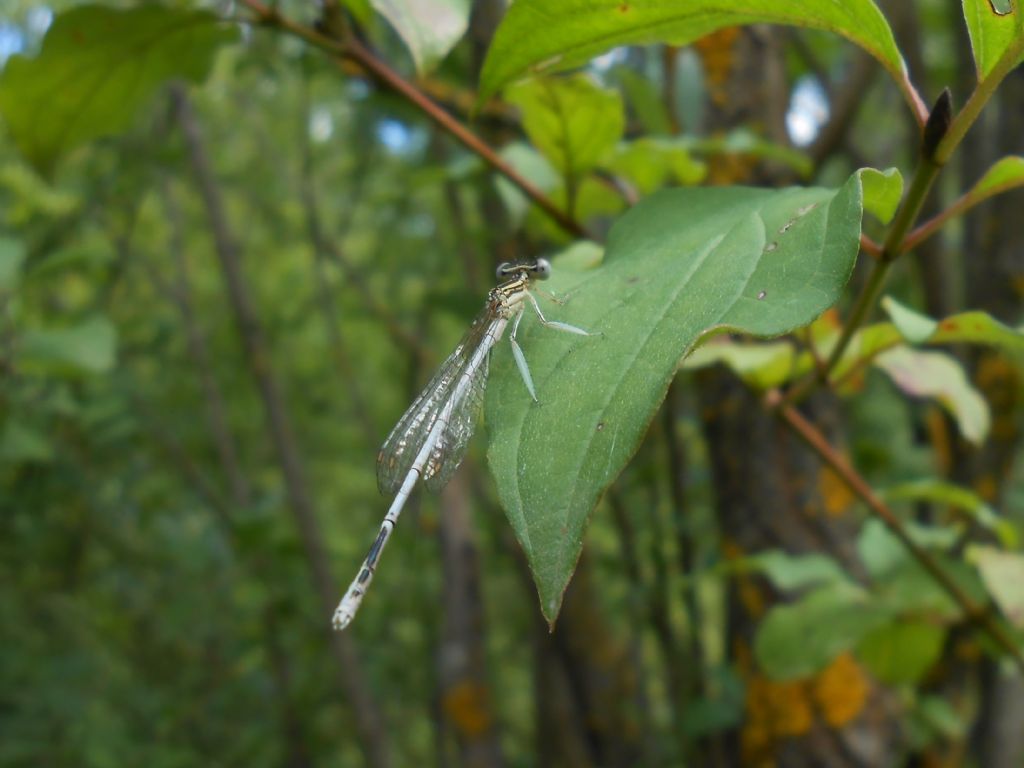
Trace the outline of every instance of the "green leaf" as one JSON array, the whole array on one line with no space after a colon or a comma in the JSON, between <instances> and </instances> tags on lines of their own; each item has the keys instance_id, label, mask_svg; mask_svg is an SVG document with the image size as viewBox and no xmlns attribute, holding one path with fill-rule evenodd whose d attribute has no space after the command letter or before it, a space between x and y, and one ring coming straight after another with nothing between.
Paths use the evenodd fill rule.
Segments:
<instances>
[{"instance_id":1,"label":"green leaf","mask_svg":"<svg viewBox=\"0 0 1024 768\"><path fill-rule=\"evenodd\" d=\"M924 617L939 621L957 621L964 617L963 609L937 581L915 560L908 559L884 575L877 589L877 598L880 605L884 605L892 615ZM969 597L977 604L984 604L987 598L984 586L972 568L960 559L955 559L939 552L933 552L932 557L945 574Z\"/></svg>"},{"instance_id":2,"label":"green leaf","mask_svg":"<svg viewBox=\"0 0 1024 768\"><path fill-rule=\"evenodd\" d=\"M874 362L876 366L885 372L902 391L912 396L936 399L954 418L964 438L977 445L983 442L992 423L988 404L968 380L961 365L955 358L940 352L926 352L904 347L896 347L877 356Z\"/></svg>"},{"instance_id":3,"label":"green leaf","mask_svg":"<svg viewBox=\"0 0 1024 768\"><path fill-rule=\"evenodd\" d=\"M690 0L684 4L670 0L561 0L557 4L546 0L518 0L511 5L492 42L481 75L481 100L489 97L509 83L529 73L554 68L572 68L615 46L663 43L684 45L721 28L748 24L771 23L831 31L846 37L879 60L907 93L909 87L905 67L887 22L871 0L800 0L748 0L744 3L725 4L710 0Z\"/></svg>"},{"instance_id":4,"label":"green leaf","mask_svg":"<svg viewBox=\"0 0 1024 768\"><path fill-rule=\"evenodd\" d=\"M922 344L931 338L938 328L938 321L915 311L903 305L891 297L887 296L882 299L881 304L883 308L889 316L900 335L909 342L913 344Z\"/></svg>"},{"instance_id":5,"label":"green leaf","mask_svg":"<svg viewBox=\"0 0 1024 768\"><path fill-rule=\"evenodd\" d=\"M28 462L49 462L53 456L53 447L48 438L29 425L12 418L4 426L3 433L0 439L0 458L11 463Z\"/></svg>"},{"instance_id":6,"label":"green leaf","mask_svg":"<svg viewBox=\"0 0 1024 768\"><path fill-rule=\"evenodd\" d=\"M417 69L421 74L431 69L446 56L464 35L468 25L471 0L371 0L372 7L389 21L409 50Z\"/></svg>"},{"instance_id":7,"label":"green leaf","mask_svg":"<svg viewBox=\"0 0 1024 768\"><path fill-rule=\"evenodd\" d=\"M879 519L869 519L864 525L858 537L857 544L858 555L872 577L879 580L885 580L892 572L908 563L911 556L903 544ZM921 546L930 549L950 549L959 538L959 532L951 528L927 526L910 521L904 521L905 528L912 540Z\"/></svg>"},{"instance_id":8,"label":"green leaf","mask_svg":"<svg viewBox=\"0 0 1024 768\"><path fill-rule=\"evenodd\" d=\"M997 161L970 190L968 195L975 202L979 201L1016 187L1024 185L1024 157L1018 156L1008 156Z\"/></svg>"},{"instance_id":9,"label":"green leaf","mask_svg":"<svg viewBox=\"0 0 1024 768\"><path fill-rule=\"evenodd\" d=\"M918 682L940 657L946 634L945 628L923 620L901 620L878 627L863 638L857 648L857 656L880 682L890 685L913 684Z\"/></svg>"},{"instance_id":10,"label":"green leaf","mask_svg":"<svg viewBox=\"0 0 1024 768\"><path fill-rule=\"evenodd\" d=\"M672 133L672 126L663 95L654 79L648 77L625 66L618 66L612 70L611 75L615 82L621 89L630 108L630 112L635 115L643 129L643 133L649 136L666 136Z\"/></svg>"},{"instance_id":11,"label":"green leaf","mask_svg":"<svg viewBox=\"0 0 1024 768\"><path fill-rule=\"evenodd\" d=\"M152 3L121 11L98 5L80 6L57 15L45 37L40 54L34 60L18 55L10 57L0 77L0 111L20 152L44 175L49 175L59 158L74 148L100 136L117 133L129 124L137 110L165 80L183 78L197 82L205 78L218 46L236 40L237 29L209 12L167 8Z\"/></svg>"},{"instance_id":12,"label":"green leaf","mask_svg":"<svg viewBox=\"0 0 1024 768\"><path fill-rule=\"evenodd\" d=\"M24 245L21 241L6 237L0 237L0 291L9 291L16 287L18 283L23 262L25 258L25 252Z\"/></svg>"},{"instance_id":13,"label":"green leaf","mask_svg":"<svg viewBox=\"0 0 1024 768\"><path fill-rule=\"evenodd\" d=\"M929 478L892 486L881 491L882 497L888 502L911 501L924 501L947 506L962 510L972 521L997 534L1004 546L1011 547L1016 546L1018 537L1013 524L1008 520L1001 517L973 491L951 483L933 478Z\"/></svg>"},{"instance_id":14,"label":"green leaf","mask_svg":"<svg viewBox=\"0 0 1024 768\"><path fill-rule=\"evenodd\" d=\"M921 746L943 742L948 743L961 741L970 729L963 713L958 711L951 702L939 695L926 695L919 699L916 707L910 714L907 724L912 734Z\"/></svg>"},{"instance_id":15,"label":"green leaf","mask_svg":"<svg viewBox=\"0 0 1024 768\"><path fill-rule=\"evenodd\" d=\"M1024 352L1024 334L1001 323L986 313L979 311L964 312L937 321L906 307L889 296L882 299L882 307L889 315L900 334L910 342L935 344L967 342L976 343L1000 348L1010 352Z\"/></svg>"},{"instance_id":16,"label":"green leaf","mask_svg":"<svg viewBox=\"0 0 1024 768\"><path fill-rule=\"evenodd\" d=\"M742 722L744 711L744 688L743 681L734 667L729 665L724 665L706 670L704 674L707 684L708 696L692 699L684 712L682 724L685 733L692 738L725 730L738 725Z\"/></svg>"},{"instance_id":17,"label":"green leaf","mask_svg":"<svg viewBox=\"0 0 1024 768\"><path fill-rule=\"evenodd\" d=\"M116 332L110 321L104 318L94 318L74 327L56 330L38 330L25 332L21 337L18 350L20 362L26 364L67 366L84 372L101 373L111 369L115 360Z\"/></svg>"},{"instance_id":18,"label":"green leaf","mask_svg":"<svg viewBox=\"0 0 1024 768\"><path fill-rule=\"evenodd\" d=\"M963 10L970 36L972 48L979 82L988 75L1007 49L1022 37L1020 8L1014 10L1007 4L1001 9L998 3L993 0L963 0ZM1017 63L1022 60L1022 56L1018 54Z\"/></svg>"},{"instance_id":19,"label":"green leaf","mask_svg":"<svg viewBox=\"0 0 1024 768\"><path fill-rule=\"evenodd\" d=\"M531 141L561 174L566 185L573 186L610 153L621 137L624 129L624 113L621 97L617 91L603 88L587 75L578 74L568 78L535 78L519 84L507 90L506 98L521 109L523 126Z\"/></svg>"},{"instance_id":20,"label":"green leaf","mask_svg":"<svg viewBox=\"0 0 1024 768\"><path fill-rule=\"evenodd\" d=\"M631 142L620 144L613 156L602 165L606 170L631 182L640 196L646 196L664 186L667 180L675 184L691 185L700 182L706 174L707 167L704 163L693 158L685 143L666 139L643 138Z\"/></svg>"},{"instance_id":21,"label":"green leaf","mask_svg":"<svg viewBox=\"0 0 1024 768\"><path fill-rule=\"evenodd\" d=\"M809 178L814 171L814 164L810 157L801 150L767 140L748 128L737 128L724 135L706 138L679 138L674 140L689 147L696 154L738 156L749 157L754 159L769 160L788 166L803 178Z\"/></svg>"},{"instance_id":22,"label":"green leaf","mask_svg":"<svg viewBox=\"0 0 1024 768\"><path fill-rule=\"evenodd\" d=\"M558 186L559 182L558 174L545 157L525 143L515 142L503 148L500 153L501 157L525 178L542 191L549 192ZM532 204L522 191L503 176L498 176L495 185L514 225L518 226L525 217Z\"/></svg>"},{"instance_id":23,"label":"green leaf","mask_svg":"<svg viewBox=\"0 0 1024 768\"><path fill-rule=\"evenodd\" d=\"M1007 552L990 546L972 545L966 551L966 559L976 566L989 593L1007 618L1017 627L1024 628L1024 555L1014 552Z\"/></svg>"},{"instance_id":24,"label":"green leaf","mask_svg":"<svg viewBox=\"0 0 1024 768\"><path fill-rule=\"evenodd\" d=\"M783 680L807 677L822 669L841 653L856 646L864 636L889 618L887 613L872 601L864 590L849 584L833 584L816 590L797 602L772 608L762 622L755 637L755 652L760 666L769 677Z\"/></svg>"},{"instance_id":25,"label":"green leaf","mask_svg":"<svg viewBox=\"0 0 1024 768\"><path fill-rule=\"evenodd\" d=\"M894 216L902 198L903 190L903 179L898 169L892 168L883 171L869 168L862 170L862 179L864 194L864 209L873 214L882 224L888 224Z\"/></svg>"},{"instance_id":26,"label":"green leaf","mask_svg":"<svg viewBox=\"0 0 1024 768\"><path fill-rule=\"evenodd\" d=\"M796 351L793 344L786 341L753 343L741 343L725 338L713 338L693 351L684 362L682 367L688 370L694 370L720 363L726 365L750 386L757 389L765 390L778 386L792 379L795 374Z\"/></svg>"},{"instance_id":27,"label":"green leaf","mask_svg":"<svg viewBox=\"0 0 1024 768\"><path fill-rule=\"evenodd\" d=\"M541 327L530 315L518 334L536 384L539 403L530 400L505 344L496 349L487 401L490 463L504 508L534 572L544 614L553 621L578 557L587 520L599 498L635 452L682 359L705 331L731 329L762 336L778 335L807 324L837 301L852 269L859 246L861 207L860 186L856 174L840 190L721 188L664 190L642 201L619 220L610 232L603 266L577 273L558 265L547 289L566 297L565 304L544 309L549 318L571 323L596 334L586 338Z\"/></svg>"},{"instance_id":28,"label":"green leaf","mask_svg":"<svg viewBox=\"0 0 1024 768\"><path fill-rule=\"evenodd\" d=\"M775 550L762 553L742 561L745 567L763 573L772 583L777 588L784 591L793 591L816 585L848 581L846 574L833 558L819 554L793 555Z\"/></svg>"}]
</instances>

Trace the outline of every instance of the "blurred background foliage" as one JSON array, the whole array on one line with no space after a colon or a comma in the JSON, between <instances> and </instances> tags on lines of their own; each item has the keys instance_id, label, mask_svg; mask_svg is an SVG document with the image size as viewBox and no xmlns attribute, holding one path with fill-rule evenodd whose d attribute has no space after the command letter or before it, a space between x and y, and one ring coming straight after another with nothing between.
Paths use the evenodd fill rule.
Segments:
<instances>
[{"instance_id":1,"label":"blurred background foliage","mask_svg":"<svg viewBox=\"0 0 1024 768\"><path fill-rule=\"evenodd\" d=\"M722 490L742 486L718 462L713 422L737 379L721 371L682 371L638 453L593 514L583 556L554 635L541 619L531 579L495 497L478 436L463 469L442 496L416 495L357 623L345 636L328 635L329 608L365 552L388 502L377 493L373 461L382 439L480 306L499 260L559 252L574 240L442 130L362 70L277 31L242 24L235 42L221 45L202 85L162 87L131 114L129 127L67 153L48 178L31 167L6 131L0 138L0 765L292 765L1020 765L1024 689L994 649L826 468L792 468L811 530L798 545L774 528L791 524ZM475 114L473 129L599 237L632 201L666 185L745 183L838 185L858 166L912 168L918 134L897 91L849 45L828 33L760 27L723 30L686 48L620 47L586 65L583 89L600 86L608 114L622 114L622 139L569 186L529 125L531 84L516 86ZM856 378L829 428L873 485L886 488L914 534L992 613L1020 603L1019 364L1004 351L982 358L956 349L993 413L993 434L1008 446L997 459L979 458L934 400L909 399L877 369ZM1020 217L1008 230L957 219L932 244L931 261L900 264L889 291L935 317L982 307L1012 327L1020 323ZM376 53L462 120L470 120L482 58L503 4L480 0L454 51L419 78L403 38L368 6L348 6ZM949 85L962 98L972 77L959 2L885 3L916 84L929 96ZM989 144L1024 107L1019 70L935 195L945 205L983 174ZM53 19L79 3L8 0L0 17L0 62L36 54ZM788 132L735 96L763 56L781 64L764 100ZM734 434L771 476L778 456L758 455L767 422L734 424ZM858 89L839 141L814 154L852 80ZM985 303L982 248L1007 258L990 276L1009 297ZM314 4L281 0L283 16L313 25ZM254 322L241 322L232 285L245 291ZM244 7L209 3L221 18L247 19ZM839 320L827 314L811 332L832 334ZM769 487L751 477L751 495Z\"/></svg>"}]
</instances>

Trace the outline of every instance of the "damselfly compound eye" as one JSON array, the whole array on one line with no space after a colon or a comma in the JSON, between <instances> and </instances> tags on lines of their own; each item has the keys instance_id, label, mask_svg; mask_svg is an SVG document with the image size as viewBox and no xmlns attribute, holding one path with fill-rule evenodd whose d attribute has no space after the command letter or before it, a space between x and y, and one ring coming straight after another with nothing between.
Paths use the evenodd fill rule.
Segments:
<instances>
[{"instance_id":1,"label":"damselfly compound eye","mask_svg":"<svg viewBox=\"0 0 1024 768\"><path fill-rule=\"evenodd\" d=\"M511 270L514 265L510 262L503 262L497 267L496 272L496 276L498 279L502 279L506 277Z\"/></svg>"},{"instance_id":2,"label":"damselfly compound eye","mask_svg":"<svg viewBox=\"0 0 1024 768\"><path fill-rule=\"evenodd\" d=\"M549 260L542 258L538 258L536 262L534 270L537 278L543 280L545 280L549 278L551 274L551 266Z\"/></svg>"}]
</instances>

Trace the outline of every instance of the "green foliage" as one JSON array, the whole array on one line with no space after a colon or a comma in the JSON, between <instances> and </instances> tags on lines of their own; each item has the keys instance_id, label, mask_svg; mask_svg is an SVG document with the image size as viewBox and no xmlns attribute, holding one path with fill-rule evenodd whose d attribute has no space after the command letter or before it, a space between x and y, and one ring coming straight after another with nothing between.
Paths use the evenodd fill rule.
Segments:
<instances>
[{"instance_id":1,"label":"green foliage","mask_svg":"<svg viewBox=\"0 0 1024 768\"><path fill-rule=\"evenodd\" d=\"M1000 516L974 492L951 483L932 478L903 483L885 488L882 493L883 497L890 502L913 501L924 501L943 505L958 510L970 521L997 535L1004 548L1013 549L1017 547L1019 538L1012 522Z\"/></svg>"},{"instance_id":2,"label":"green foliage","mask_svg":"<svg viewBox=\"0 0 1024 768\"><path fill-rule=\"evenodd\" d=\"M506 98L521 109L523 127L531 141L561 175L566 186L573 187L606 157L621 137L624 129L624 117L621 98L617 91L601 87L585 74L567 78L548 78L525 81L508 90Z\"/></svg>"},{"instance_id":3,"label":"green foliage","mask_svg":"<svg viewBox=\"0 0 1024 768\"><path fill-rule=\"evenodd\" d=\"M0 291L9 291L16 287L19 277L21 267L25 257L25 251L22 243L11 238L3 237L0 241Z\"/></svg>"},{"instance_id":4,"label":"green foliage","mask_svg":"<svg viewBox=\"0 0 1024 768\"><path fill-rule=\"evenodd\" d=\"M178 77L197 82L205 78L217 48L238 38L236 29L209 12L165 8L154 4L128 10L117 10L101 5L84 5L59 15L46 35L39 57L31 59L16 55L8 61L0 78L0 112L22 154L40 171L48 176L61 156L95 138L125 130L139 109L167 79Z\"/></svg>"},{"instance_id":5,"label":"green foliage","mask_svg":"<svg viewBox=\"0 0 1024 768\"><path fill-rule=\"evenodd\" d=\"M835 560L829 557L815 554L798 556L789 555L779 551L769 551L746 559L744 566L763 573L777 588L784 591L797 590L821 584L829 584L845 581L847 577Z\"/></svg>"},{"instance_id":6,"label":"green foliage","mask_svg":"<svg viewBox=\"0 0 1024 768\"><path fill-rule=\"evenodd\" d=\"M875 629L862 638L857 648L858 657L878 680L890 685L911 685L919 682L940 656L946 635L944 628L926 620L899 620Z\"/></svg>"},{"instance_id":7,"label":"green foliage","mask_svg":"<svg viewBox=\"0 0 1024 768\"><path fill-rule=\"evenodd\" d=\"M95 317L69 328L26 331L22 336L19 351L20 363L30 367L56 365L93 373L109 371L113 367L116 344L116 330L107 318Z\"/></svg>"},{"instance_id":8,"label":"green foliage","mask_svg":"<svg viewBox=\"0 0 1024 768\"><path fill-rule=\"evenodd\" d=\"M511 358L496 354L493 383L488 392L489 459L506 512L533 570L545 616L553 622L580 552L587 520L601 495L633 455L683 357L706 331L732 329L763 336L777 335L808 323L835 302L849 275L857 248L861 218L859 178L854 175L840 190L796 189L777 191L736 188L663 191L644 200L618 221L610 235L602 266L576 274L561 269L551 281L551 290L568 300L548 313L596 334L589 338L554 333L531 322L522 335L540 402L535 404L510 372ZM787 277L794 272L803 276L798 282Z\"/></svg>"},{"instance_id":9,"label":"green foliage","mask_svg":"<svg viewBox=\"0 0 1024 768\"><path fill-rule=\"evenodd\" d=\"M839 654L857 645L861 638L886 621L889 614L863 590L848 583L838 583L818 588L798 602L773 608L760 624L755 646L758 662L768 675L777 679L794 679L808 676L824 667Z\"/></svg>"}]
</instances>

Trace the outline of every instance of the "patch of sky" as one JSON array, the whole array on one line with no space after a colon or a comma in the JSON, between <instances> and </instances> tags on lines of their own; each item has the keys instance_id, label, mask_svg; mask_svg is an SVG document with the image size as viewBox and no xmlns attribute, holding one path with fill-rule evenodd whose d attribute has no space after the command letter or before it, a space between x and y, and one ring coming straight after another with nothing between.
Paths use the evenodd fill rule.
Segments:
<instances>
[{"instance_id":1,"label":"patch of sky","mask_svg":"<svg viewBox=\"0 0 1024 768\"><path fill-rule=\"evenodd\" d=\"M422 132L413 130L403 122L392 119L384 119L377 123L376 132L378 140L390 153L397 155L409 155L420 151L425 147L426 137Z\"/></svg>"},{"instance_id":2,"label":"patch of sky","mask_svg":"<svg viewBox=\"0 0 1024 768\"><path fill-rule=\"evenodd\" d=\"M10 23L0 23L0 64L5 63L10 56L21 52L24 48L25 42L24 35L20 28Z\"/></svg>"},{"instance_id":3,"label":"patch of sky","mask_svg":"<svg viewBox=\"0 0 1024 768\"><path fill-rule=\"evenodd\" d=\"M786 116L786 124L789 135L795 145L801 147L807 146L815 140L830 114L827 96L817 79L810 76L800 77L794 86Z\"/></svg>"}]
</instances>

